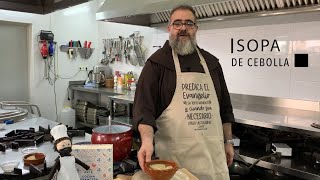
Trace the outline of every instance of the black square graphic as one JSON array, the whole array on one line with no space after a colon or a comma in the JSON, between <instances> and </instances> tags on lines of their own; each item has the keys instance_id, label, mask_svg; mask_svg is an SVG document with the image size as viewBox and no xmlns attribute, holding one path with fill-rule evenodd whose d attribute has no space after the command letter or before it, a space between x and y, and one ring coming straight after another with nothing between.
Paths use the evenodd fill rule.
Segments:
<instances>
[{"instance_id":1,"label":"black square graphic","mask_svg":"<svg viewBox=\"0 0 320 180\"><path fill-rule=\"evenodd\" d=\"M294 66L297 67L308 67L308 54L295 54L295 59Z\"/></svg>"}]
</instances>

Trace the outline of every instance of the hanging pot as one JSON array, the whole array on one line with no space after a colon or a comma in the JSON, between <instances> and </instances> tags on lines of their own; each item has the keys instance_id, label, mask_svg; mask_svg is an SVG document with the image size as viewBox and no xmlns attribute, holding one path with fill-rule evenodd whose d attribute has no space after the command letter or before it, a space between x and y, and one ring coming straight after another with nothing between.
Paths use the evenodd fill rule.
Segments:
<instances>
[{"instance_id":1,"label":"hanging pot","mask_svg":"<svg viewBox=\"0 0 320 180\"><path fill-rule=\"evenodd\" d=\"M109 126L102 126L94 128L92 131L91 143L94 144L113 144L113 160L114 162L121 161L127 157L131 151L132 147L132 141L133 131L131 127L122 125L111 125Z\"/></svg>"}]
</instances>

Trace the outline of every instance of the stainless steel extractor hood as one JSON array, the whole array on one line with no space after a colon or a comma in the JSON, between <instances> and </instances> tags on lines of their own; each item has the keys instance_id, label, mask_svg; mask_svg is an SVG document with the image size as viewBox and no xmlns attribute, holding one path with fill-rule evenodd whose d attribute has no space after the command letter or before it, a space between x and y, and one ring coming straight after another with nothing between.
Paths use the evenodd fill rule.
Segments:
<instances>
[{"instance_id":1,"label":"stainless steel extractor hood","mask_svg":"<svg viewBox=\"0 0 320 180\"><path fill-rule=\"evenodd\" d=\"M220 21L222 20L237 19L255 17L301 13L320 11L320 0L151 0L105 0L96 14L96 18L97 20L113 22L147 26L151 26L155 24L168 23L171 9L181 4L186 4L192 6L196 13L197 18L201 21L210 20L215 20Z\"/></svg>"}]
</instances>

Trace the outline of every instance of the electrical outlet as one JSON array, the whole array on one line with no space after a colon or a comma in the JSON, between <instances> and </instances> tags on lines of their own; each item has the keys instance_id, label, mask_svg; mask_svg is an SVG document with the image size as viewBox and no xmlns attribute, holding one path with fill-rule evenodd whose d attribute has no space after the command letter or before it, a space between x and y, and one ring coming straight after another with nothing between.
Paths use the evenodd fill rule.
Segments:
<instances>
[{"instance_id":1,"label":"electrical outlet","mask_svg":"<svg viewBox=\"0 0 320 180\"><path fill-rule=\"evenodd\" d=\"M81 71L87 71L87 67L85 66L80 66L79 69Z\"/></svg>"}]
</instances>

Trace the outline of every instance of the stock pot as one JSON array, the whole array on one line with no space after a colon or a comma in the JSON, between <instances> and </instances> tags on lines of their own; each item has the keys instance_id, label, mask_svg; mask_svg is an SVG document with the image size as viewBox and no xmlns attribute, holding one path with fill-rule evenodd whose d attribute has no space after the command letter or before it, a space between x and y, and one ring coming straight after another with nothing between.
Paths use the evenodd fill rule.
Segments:
<instances>
[{"instance_id":1,"label":"stock pot","mask_svg":"<svg viewBox=\"0 0 320 180\"><path fill-rule=\"evenodd\" d=\"M111 126L105 125L107 126L102 126L94 128L92 131L91 143L94 144L113 144L113 160L114 162L118 162L123 160L128 156L131 151L132 147L132 141L133 131L131 127L123 125L109 125Z\"/></svg>"}]
</instances>

